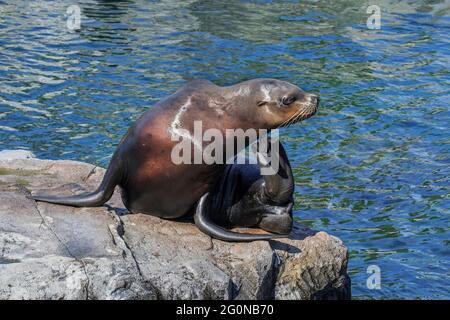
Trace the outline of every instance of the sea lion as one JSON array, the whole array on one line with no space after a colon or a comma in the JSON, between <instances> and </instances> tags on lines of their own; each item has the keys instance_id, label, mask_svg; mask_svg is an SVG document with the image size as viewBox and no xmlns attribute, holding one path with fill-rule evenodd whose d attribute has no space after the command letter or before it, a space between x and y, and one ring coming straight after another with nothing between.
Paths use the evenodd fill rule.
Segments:
<instances>
[{"instance_id":1,"label":"sea lion","mask_svg":"<svg viewBox=\"0 0 450 320\"><path fill-rule=\"evenodd\" d=\"M230 86L220 87L207 80L190 81L172 95L164 99L143 114L129 129L118 145L100 185L96 191L76 196L60 197L44 195L34 195L35 200L79 207L100 206L110 199L115 187L120 186L123 202L131 213L144 213L164 218L173 219L195 212L195 221L200 229L213 237L228 241L242 241L265 240L286 236L291 227L293 180L289 162L280 143L280 166L278 174L271 176L260 176L258 166L264 166L264 158L258 154L258 165L216 164L176 164L171 161L171 152L178 142L174 137L187 134L191 140L195 121L201 120L204 129L216 128L225 133L226 129L273 129L303 120L312 116L317 112L319 97L303 91L293 84L273 79L254 79ZM258 226L277 234L244 234L225 230L225 226ZM234 186L233 192L229 193L230 186ZM252 219L252 212L257 212Z\"/></svg>"}]
</instances>

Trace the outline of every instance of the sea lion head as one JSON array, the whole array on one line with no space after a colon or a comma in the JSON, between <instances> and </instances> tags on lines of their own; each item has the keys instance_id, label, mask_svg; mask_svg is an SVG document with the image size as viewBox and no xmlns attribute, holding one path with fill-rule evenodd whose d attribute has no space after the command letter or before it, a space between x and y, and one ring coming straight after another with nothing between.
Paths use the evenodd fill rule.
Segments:
<instances>
[{"instance_id":1,"label":"sea lion head","mask_svg":"<svg viewBox=\"0 0 450 320\"><path fill-rule=\"evenodd\" d=\"M274 79L263 78L261 79L256 79L244 82L234 86L232 91L235 99L241 106L245 105L245 111L241 109L247 117L259 122L259 127L270 129L287 126L294 123L304 120L312 116L317 112L319 103L319 97L314 94L306 92L291 83Z\"/></svg>"}]
</instances>

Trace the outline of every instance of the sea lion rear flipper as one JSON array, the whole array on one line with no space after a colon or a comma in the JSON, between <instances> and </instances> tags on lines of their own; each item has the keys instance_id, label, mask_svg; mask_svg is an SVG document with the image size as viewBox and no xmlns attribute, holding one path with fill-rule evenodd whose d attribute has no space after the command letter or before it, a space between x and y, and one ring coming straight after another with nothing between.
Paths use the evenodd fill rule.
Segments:
<instances>
[{"instance_id":1,"label":"sea lion rear flipper","mask_svg":"<svg viewBox=\"0 0 450 320\"><path fill-rule=\"evenodd\" d=\"M207 192L200 200L197 206L195 215L194 217L195 223L200 230L206 234L214 238L225 241L234 242L246 242L262 240L269 240L279 238L285 238L289 235L277 234L249 234L233 232L225 229L213 223L210 219L206 211L209 195Z\"/></svg>"},{"instance_id":2,"label":"sea lion rear flipper","mask_svg":"<svg viewBox=\"0 0 450 320\"><path fill-rule=\"evenodd\" d=\"M61 197L49 195L41 195L37 194L32 196L34 200L77 207L93 207L100 206L110 199L114 191L115 186L118 184L122 176L122 169L121 162L116 151L111 161L100 185L95 192L78 195Z\"/></svg>"}]
</instances>

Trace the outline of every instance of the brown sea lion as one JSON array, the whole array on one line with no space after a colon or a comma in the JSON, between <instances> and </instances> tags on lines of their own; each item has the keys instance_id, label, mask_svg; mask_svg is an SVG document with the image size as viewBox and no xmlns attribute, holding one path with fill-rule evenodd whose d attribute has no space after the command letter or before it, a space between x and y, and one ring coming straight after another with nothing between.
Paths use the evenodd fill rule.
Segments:
<instances>
[{"instance_id":1,"label":"brown sea lion","mask_svg":"<svg viewBox=\"0 0 450 320\"><path fill-rule=\"evenodd\" d=\"M201 120L203 129L216 128L225 134L226 129L273 129L309 118L317 112L319 97L303 91L293 84L273 79L255 79L223 88L205 80L196 80L189 82L172 95L164 99L143 114L130 128L117 147L102 182L96 191L82 195L63 197L35 195L34 200L80 207L100 206L110 199L115 187L120 185L123 202L131 213L143 213L170 219L176 218L195 212L195 221L201 230L214 237L228 241L242 241L265 240L285 236L290 232L292 226L293 182L292 174L288 159L280 143L280 168L276 175L260 176L259 168L268 164L258 155L259 165L223 164L175 164L171 159L171 152L178 142L174 137L193 134L194 122ZM277 234L246 234L229 231L224 228L231 226L259 227Z\"/></svg>"}]
</instances>

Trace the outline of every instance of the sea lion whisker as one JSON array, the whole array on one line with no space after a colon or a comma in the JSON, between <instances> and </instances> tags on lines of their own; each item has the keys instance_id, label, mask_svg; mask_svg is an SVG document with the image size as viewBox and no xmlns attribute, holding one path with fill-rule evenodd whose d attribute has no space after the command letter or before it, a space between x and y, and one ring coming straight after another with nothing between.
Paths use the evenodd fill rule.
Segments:
<instances>
[{"instance_id":1,"label":"sea lion whisker","mask_svg":"<svg viewBox=\"0 0 450 320\"><path fill-rule=\"evenodd\" d=\"M295 120L295 122L297 122L305 119L304 116L306 115L306 111L302 111L297 117Z\"/></svg>"},{"instance_id":2,"label":"sea lion whisker","mask_svg":"<svg viewBox=\"0 0 450 320\"><path fill-rule=\"evenodd\" d=\"M307 118L306 115L307 115L307 111L305 110L303 110L296 119L295 122L298 122L303 120Z\"/></svg>"},{"instance_id":3,"label":"sea lion whisker","mask_svg":"<svg viewBox=\"0 0 450 320\"><path fill-rule=\"evenodd\" d=\"M295 123L297 118L303 113L303 110L299 110L294 116L294 118L292 118L289 124L290 125L294 124Z\"/></svg>"},{"instance_id":4,"label":"sea lion whisker","mask_svg":"<svg viewBox=\"0 0 450 320\"><path fill-rule=\"evenodd\" d=\"M286 120L280 125L277 127L283 127L287 124L290 119L296 115L296 112L295 114Z\"/></svg>"},{"instance_id":5,"label":"sea lion whisker","mask_svg":"<svg viewBox=\"0 0 450 320\"><path fill-rule=\"evenodd\" d=\"M295 116L296 118L297 114L301 112L301 110L298 110L297 112L288 119L282 123L279 127L284 127L284 126L288 127L290 123L289 124L290 120L292 120Z\"/></svg>"},{"instance_id":6,"label":"sea lion whisker","mask_svg":"<svg viewBox=\"0 0 450 320\"><path fill-rule=\"evenodd\" d=\"M298 119L302 117L302 114L297 115L295 118L294 118L292 122L293 124L298 122Z\"/></svg>"}]
</instances>

